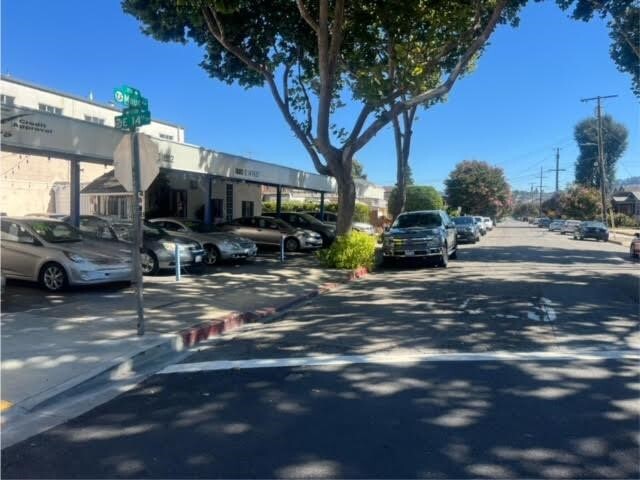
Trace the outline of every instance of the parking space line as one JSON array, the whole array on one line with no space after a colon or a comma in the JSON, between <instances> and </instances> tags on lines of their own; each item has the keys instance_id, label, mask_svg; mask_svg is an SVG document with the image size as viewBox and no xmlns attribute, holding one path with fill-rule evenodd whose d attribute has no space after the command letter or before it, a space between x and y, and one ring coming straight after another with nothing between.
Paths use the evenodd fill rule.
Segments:
<instances>
[{"instance_id":1,"label":"parking space line","mask_svg":"<svg viewBox=\"0 0 640 480\"><path fill-rule=\"evenodd\" d=\"M158 372L158 374L167 374L240 369L275 368L309 366L337 366L355 364L414 364L426 362L475 362L498 361L542 361L575 360L588 361L613 359L622 360L640 360L640 350L577 350L573 351L503 352L463 353L435 353L352 355L325 355L310 357L273 358L238 360L229 360L186 363L172 365Z\"/></svg>"}]
</instances>

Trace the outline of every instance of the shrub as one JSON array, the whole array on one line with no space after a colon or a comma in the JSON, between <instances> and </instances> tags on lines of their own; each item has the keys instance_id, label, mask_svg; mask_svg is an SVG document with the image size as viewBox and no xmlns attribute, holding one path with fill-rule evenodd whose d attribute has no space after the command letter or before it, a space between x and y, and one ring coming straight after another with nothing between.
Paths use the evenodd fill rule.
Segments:
<instances>
[{"instance_id":1,"label":"shrub","mask_svg":"<svg viewBox=\"0 0 640 480\"><path fill-rule=\"evenodd\" d=\"M373 268L375 257L376 241L376 237L362 232L352 231L346 235L338 236L334 242L328 249L322 250L317 253L318 257L324 266L329 268L348 269L354 269L360 267Z\"/></svg>"},{"instance_id":2,"label":"shrub","mask_svg":"<svg viewBox=\"0 0 640 480\"><path fill-rule=\"evenodd\" d=\"M634 218L625 214L621 213L614 213L614 223L616 227L639 227L640 223Z\"/></svg>"}]
</instances>

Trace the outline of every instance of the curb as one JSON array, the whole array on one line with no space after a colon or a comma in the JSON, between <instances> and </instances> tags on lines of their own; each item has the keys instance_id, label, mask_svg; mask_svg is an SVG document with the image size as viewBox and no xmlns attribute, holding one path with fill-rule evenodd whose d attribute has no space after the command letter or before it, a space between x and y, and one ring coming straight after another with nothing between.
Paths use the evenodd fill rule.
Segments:
<instances>
[{"instance_id":1,"label":"curb","mask_svg":"<svg viewBox=\"0 0 640 480\"><path fill-rule=\"evenodd\" d=\"M275 307L264 307L255 311L239 312L232 313L220 319L209 321L189 327L178 332L178 336L181 340L184 348L192 347L198 343L218 336L241 327L246 324L255 322L281 313L318 296L329 292L335 289L341 285L367 276L370 272L366 267L361 267L356 269L349 271L343 282L337 283L327 283L318 288L305 293L295 298L281 304Z\"/></svg>"}]
</instances>

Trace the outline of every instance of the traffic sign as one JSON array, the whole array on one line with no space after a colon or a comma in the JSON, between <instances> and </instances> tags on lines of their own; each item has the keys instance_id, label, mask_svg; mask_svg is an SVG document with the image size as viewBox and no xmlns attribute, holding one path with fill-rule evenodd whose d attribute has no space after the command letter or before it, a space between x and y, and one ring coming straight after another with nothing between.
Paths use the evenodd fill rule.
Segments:
<instances>
[{"instance_id":1,"label":"traffic sign","mask_svg":"<svg viewBox=\"0 0 640 480\"><path fill-rule=\"evenodd\" d=\"M146 191L157 176L159 172L158 157L158 146L146 135L137 133L139 150L140 174L140 185L141 191ZM132 163L133 160L132 151L131 135L124 135L114 152L113 158L114 162L114 174L119 183L129 192L133 192Z\"/></svg>"},{"instance_id":2,"label":"traffic sign","mask_svg":"<svg viewBox=\"0 0 640 480\"><path fill-rule=\"evenodd\" d=\"M123 86L114 88L114 100L118 103L123 105L126 107L130 106L135 107L139 107L148 108L148 100L142 96L140 91L132 87L126 86Z\"/></svg>"}]
</instances>

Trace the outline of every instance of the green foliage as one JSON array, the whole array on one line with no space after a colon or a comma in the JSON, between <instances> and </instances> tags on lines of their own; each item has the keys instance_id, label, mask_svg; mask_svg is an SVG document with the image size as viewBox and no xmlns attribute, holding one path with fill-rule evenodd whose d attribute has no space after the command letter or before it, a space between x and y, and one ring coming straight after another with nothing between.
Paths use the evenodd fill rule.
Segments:
<instances>
[{"instance_id":1,"label":"green foliage","mask_svg":"<svg viewBox=\"0 0 640 480\"><path fill-rule=\"evenodd\" d=\"M640 227L640 222L633 217L622 213L614 213L614 223L615 227Z\"/></svg>"},{"instance_id":2,"label":"green foliage","mask_svg":"<svg viewBox=\"0 0 640 480\"><path fill-rule=\"evenodd\" d=\"M479 215L492 217L499 217L511 209L511 197L510 188L504 176L504 171L500 168L491 166L485 162L473 160L460 162L445 181L447 204L452 208L461 207L463 214Z\"/></svg>"},{"instance_id":3,"label":"green foliage","mask_svg":"<svg viewBox=\"0 0 640 480\"><path fill-rule=\"evenodd\" d=\"M411 185L407 187L405 211L429 210L442 209L445 204L440 194L432 186L417 186ZM388 206L389 210L394 217L399 214L399 206L398 189L395 187L390 193L388 201Z\"/></svg>"},{"instance_id":4,"label":"green foliage","mask_svg":"<svg viewBox=\"0 0 640 480\"><path fill-rule=\"evenodd\" d=\"M600 170L598 164L598 127L596 118L587 118L576 125L574 135L580 152L575 165L575 182L588 187L600 188ZM611 187L615 179L615 170L617 161L623 154L627 147L628 129L622 124L614 121L610 115L603 115L602 121L605 167L606 182L607 188Z\"/></svg>"},{"instance_id":5,"label":"green foliage","mask_svg":"<svg viewBox=\"0 0 640 480\"><path fill-rule=\"evenodd\" d=\"M526 203L519 203L515 205L512 212L514 216L518 218L536 216L538 213L538 209L537 205L533 203L528 202Z\"/></svg>"},{"instance_id":6,"label":"green foliage","mask_svg":"<svg viewBox=\"0 0 640 480\"><path fill-rule=\"evenodd\" d=\"M328 249L320 250L317 254L323 265L329 268L348 269L354 269L360 267L372 268L375 260L376 237L362 232L352 231L345 235L338 236L332 245Z\"/></svg>"},{"instance_id":7,"label":"green foliage","mask_svg":"<svg viewBox=\"0 0 640 480\"><path fill-rule=\"evenodd\" d=\"M300 212L313 211L319 211L320 206L318 202L308 200L302 201L284 200L281 205L282 211ZM353 221L356 222L370 222L370 208L366 204L356 203ZM271 200L262 202L262 211L265 213L272 213L276 211L276 201ZM337 213L338 209L338 204L335 202L329 202L325 204L325 211L328 212Z\"/></svg>"},{"instance_id":8,"label":"green foliage","mask_svg":"<svg viewBox=\"0 0 640 480\"><path fill-rule=\"evenodd\" d=\"M629 73L632 77L632 90L636 96L640 96L640 70L638 66L640 59L637 48L640 44L640 4L635 0L558 0L558 4L565 10L574 5L572 16L578 20L588 21L595 17L606 18L611 40L610 55L621 72Z\"/></svg>"},{"instance_id":9,"label":"green foliage","mask_svg":"<svg viewBox=\"0 0 640 480\"><path fill-rule=\"evenodd\" d=\"M590 188L579 185L575 185L568 190L562 197L561 202L563 216L568 219L591 220L600 217L602 213L600 192L594 188Z\"/></svg>"},{"instance_id":10,"label":"green foliage","mask_svg":"<svg viewBox=\"0 0 640 480\"><path fill-rule=\"evenodd\" d=\"M563 214L563 199L562 195L558 193L546 200L542 204L542 213L550 218L560 218Z\"/></svg>"},{"instance_id":11,"label":"green foliage","mask_svg":"<svg viewBox=\"0 0 640 480\"><path fill-rule=\"evenodd\" d=\"M353 178L361 179L366 180L368 175L364 173L364 168L361 162L354 158L353 160L352 169L352 174Z\"/></svg>"}]
</instances>

